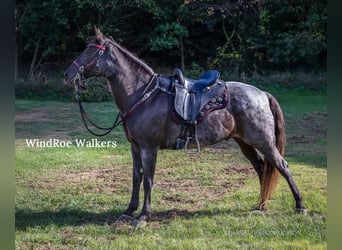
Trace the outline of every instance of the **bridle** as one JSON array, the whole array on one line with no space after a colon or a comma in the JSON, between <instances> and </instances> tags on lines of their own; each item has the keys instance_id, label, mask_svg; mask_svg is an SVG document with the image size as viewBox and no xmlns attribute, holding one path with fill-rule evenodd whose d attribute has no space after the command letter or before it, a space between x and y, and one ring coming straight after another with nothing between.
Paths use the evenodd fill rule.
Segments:
<instances>
[{"instance_id":1,"label":"bridle","mask_svg":"<svg viewBox=\"0 0 342 250\"><path fill-rule=\"evenodd\" d=\"M102 45L94 44L90 44L87 46L95 46L97 49L90 58L95 58L89 62L87 59L84 63L80 64L74 59L73 64L78 67L78 71L73 81L75 89L76 100L77 100L83 123L88 131L92 134L96 136L104 136L110 133L111 131L122 123L124 123L125 118L131 115L141 104L154 95L157 89L158 89L169 94L171 93L165 89L158 84L158 74L153 74L147 84L138 101L126 112L124 114L118 113L116 118L111 127L103 127L99 126L90 120L85 111L80 97L80 83L85 87L84 81L85 83L84 71L88 68L96 63L96 67L100 66L99 65L99 61L101 57L106 49L105 45L108 41L107 38ZM89 128L88 123L100 130L104 130L104 133L97 133L93 131ZM147 92L153 83L155 83L153 89Z\"/></svg>"},{"instance_id":2,"label":"bridle","mask_svg":"<svg viewBox=\"0 0 342 250\"><path fill-rule=\"evenodd\" d=\"M97 49L92 55L90 58L94 58L92 61L88 62L88 60L86 60L81 64L80 64L75 60L74 59L73 63L78 69L78 73L83 74L85 69L89 68L91 66L96 63L96 67L100 66L99 65L99 61L104 52L105 52L106 48L105 46L108 40L104 40L106 41L101 45L95 44L88 44L87 48L88 47L92 47L93 46L97 48ZM96 55L97 53L97 57Z\"/></svg>"},{"instance_id":3,"label":"bridle","mask_svg":"<svg viewBox=\"0 0 342 250\"><path fill-rule=\"evenodd\" d=\"M78 104L83 123L87 130L92 134L96 136L104 136L110 133L115 127L119 126L122 122L122 118L120 112L117 116L112 126L108 127L102 127L96 124L90 120L86 113L81 101L80 94L80 83L85 87L84 81L85 83L84 71L88 68L96 63L96 67L100 66L99 65L99 61L105 50L106 50L105 45L107 43L107 39L102 45L94 44L89 44L88 47L94 46L98 49L89 57L94 59L89 62L87 59L84 63L80 64L74 59L73 64L78 67L78 71L73 81L75 92L76 99ZM89 128L88 123L89 123L96 128L105 131L102 133L97 133L93 131Z\"/></svg>"}]
</instances>

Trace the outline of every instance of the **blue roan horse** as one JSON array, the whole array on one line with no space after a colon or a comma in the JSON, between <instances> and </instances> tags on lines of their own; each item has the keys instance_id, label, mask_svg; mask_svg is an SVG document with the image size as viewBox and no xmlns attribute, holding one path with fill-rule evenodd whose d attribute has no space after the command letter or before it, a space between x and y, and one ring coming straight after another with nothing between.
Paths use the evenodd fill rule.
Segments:
<instances>
[{"instance_id":1,"label":"blue roan horse","mask_svg":"<svg viewBox=\"0 0 342 250\"><path fill-rule=\"evenodd\" d=\"M131 149L133 160L133 185L131 199L127 209L120 218L131 217L138 208L140 187L143 179L144 199L141 213L135 217L133 223L137 224L148 219L151 212L151 196L158 149L172 149L177 142L184 126L169 118L174 109L169 97L174 95L171 90L175 77L168 77L155 74L153 70L143 62L118 44L114 40L103 35L98 28L94 30L96 34L87 47L81 54L68 68L65 73L65 82L73 84L79 79L87 78L93 76L102 76L106 77L116 104L122 117L127 139L131 144ZM217 85L224 85L227 101L223 108L212 110L205 115L201 117L202 121L196 125L196 136L201 146L207 146L232 138L238 143L242 152L250 161L258 175L261 187L259 201L256 207L261 210L265 209L278 180L279 173L286 179L294 197L296 211L305 212L306 210L302 203L302 196L292 177L288 164L284 159L285 136L284 119L281 109L277 101L272 95L257 88L243 83L218 81ZM177 81L192 85L192 81L186 77ZM206 86L211 81L215 81L217 77L202 80ZM196 143L193 141L189 143L189 148L196 148Z\"/></svg>"}]
</instances>

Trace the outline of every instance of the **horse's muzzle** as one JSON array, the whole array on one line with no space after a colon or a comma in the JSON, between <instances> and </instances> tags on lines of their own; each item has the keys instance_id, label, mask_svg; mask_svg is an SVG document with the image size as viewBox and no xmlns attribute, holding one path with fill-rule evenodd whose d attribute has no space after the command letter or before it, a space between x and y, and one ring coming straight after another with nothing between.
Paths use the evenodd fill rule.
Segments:
<instances>
[{"instance_id":1,"label":"horse's muzzle","mask_svg":"<svg viewBox=\"0 0 342 250\"><path fill-rule=\"evenodd\" d=\"M79 69L76 64L75 66L75 61L70 65L69 66L64 73L64 83L67 84L72 84L74 83L76 78L78 77L79 73Z\"/></svg>"},{"instance_id":2,"label":"horse's muzzle","mask_svg":"<svg viewBox=\"0 0 342 250\"><path fill-rule=\"evenodd\" d=\"M64 84L70 84L72 81L69 79L67 74L65 72L64 75L64 82L63 80Z\"/></svg>"}]
</instances>

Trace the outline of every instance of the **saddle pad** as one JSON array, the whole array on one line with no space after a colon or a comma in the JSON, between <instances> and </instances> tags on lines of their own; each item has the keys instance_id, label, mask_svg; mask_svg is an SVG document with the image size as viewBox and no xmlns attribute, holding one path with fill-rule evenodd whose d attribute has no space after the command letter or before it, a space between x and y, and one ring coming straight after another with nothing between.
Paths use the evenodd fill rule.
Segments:
<instances>
[{"instance_id":1,"label":"saddle pad","mask_svg":"<svg viewBox=\"0 0 342 250\"><path fill-rule=\"evenodd\" d=\"M196 118L197 124L201 123L206 117L208 114L215 110L221 109L225 108L228 104L229 98L227 87L225 86L220 94L208 100L207 101L206 103L200 111ZM179 115L175 109L175 107L174 106L171 113L171 117L172 121L178 124L182 124L186 121Z\"/></svg>"}]
</instances>

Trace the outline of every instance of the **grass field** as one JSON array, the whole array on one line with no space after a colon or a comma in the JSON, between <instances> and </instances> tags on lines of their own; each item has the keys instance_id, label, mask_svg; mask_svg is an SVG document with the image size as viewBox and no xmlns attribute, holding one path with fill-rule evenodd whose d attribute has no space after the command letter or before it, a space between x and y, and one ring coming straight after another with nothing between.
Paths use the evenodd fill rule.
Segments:
<instances>
[{"instance_id":1,"label":"grass field","mask_svg":"<svg viewBox=\"0 0 342 250\"><path fill-rule=\"evenodd\" d=\"M283 249L327 249L326 221L327 213L327 169L326 156L327 100L324 94L294 91L275 93L283 109L287 125L287 158L295 180L304 196L304 203L309 212L306 216L293 213L294 202L288 186L282 178L266 213L250 212L258 200L259 186L257 177L249 163L242 155L234 142L228 141L203 150L199 156L188 156L182 151L159 151L154 189L152 194L153 212L151 220L143 227L134 228L128 225L115 223L115 219L125 210L130 197L132 164L129 145L126 141L122 127L100 140L115 141L117 147L101 148L72 146L68 148L28 147L26 139L38 138L45 140L52 138L63 140L88 139L94 138L84 130L76 103L48 101L16 100L16 249ZM86 108L93 118L106 126L114 119L112 103L89 103Z\"/></svg>"}]
</instances>

